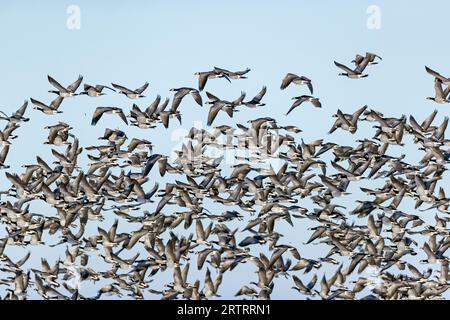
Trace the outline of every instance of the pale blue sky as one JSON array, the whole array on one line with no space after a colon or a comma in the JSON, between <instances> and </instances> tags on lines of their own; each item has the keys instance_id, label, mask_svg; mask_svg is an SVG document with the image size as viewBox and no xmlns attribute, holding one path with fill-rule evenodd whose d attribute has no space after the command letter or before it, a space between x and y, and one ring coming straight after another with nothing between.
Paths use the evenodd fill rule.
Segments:
<instances>
[{"instance_id":1,"label":"pale blue sky","mask_svg":"<svg viewBox=\"0 0 450 320\"><path fill-rule=\"evenodd\" d=\"M263 116L275 117L281 124L295 124L304 130L300 136L307 141L323 137L335 120L330 117L339 108L350 113L365 104L390 116L413 113L420 121L436 107L439 111L437 122L448 114L448 106L435 105L424 98L434 94L432 78L424 70L425 64L447 75L450 71L445 33L450 5L449 1L433 1L433 5L417 1L255 1L206 1L28 1L0 3L0 36L1 42L0 77L0 105L6 113L14 112L29 96L48 103L53 98L46 77L48 73L64 84L70 84L82 73L87 84L102 84L119 83L135 88L148 81L147 97L136 103L144 108L158 95L171 97L170 87L197 86L196 71L206 71L215 66L236 70L252 69L246 80L236 81L231 84L222 79L208 81L206 90L228 100L236 98L243 89L250 99L265 84L269 89L264 99L266 106L256 110L244 109L235 115L234 122L243 122ZM107 96L96 99L81 97L65 100L61 108L64 113L56 116L47 116L29 108L26 115L32 119L16 131L19 136L14 142L7 160L14 171L21 172L20 165L34 162L37 153L47 160L52 160L49 146L43 146L47 133L42 127L61 121L70 123L83 146L96 143L106 127L124 128L118 117L106 116L95 128L89 125L95 106L121 106L128 113L133 101L109 92ZM207 112L188 99L179 107L183 117L183 127L171 121L171 129L141 130L130 127L126 129L129 137L135 136L150 139L156 146L155 151L168 154L173 146L170 137L174 130L189 129L196 121L206 122ZM293 96L306 93L303 87L290 87L283 92L278 88L287 71L312 78L315 96L321 98L323 109L305 105L285 117ZM362 54L367 51L375 52L384 58L380 65L368 67L369 78L354 80L338 77L339 70L333 65L333 59L348 65L356 53ZM327 139L343 144L351 144L355 139L374 135L370 125L364 124L355 136L339 131ZM66 27L67 7L72 4L81 7L81 29L71 31ZM381 30L371 30L366 27L368 5L378 5L381 11ZM288 289L291 284L281 280L274 297L295 298L295 291ZM225 285L222 295L230 298L240 287ZM217 116L216 123L231 123L224 113ZM415 147L411 147L411 159L416 160ZM310 233L303 227L302 240ZM288 236L299 243L297 234ZM282 225L288 233L291 228ZM313 251L305 248L306 255Z\"/></svg>"}]
</instances>

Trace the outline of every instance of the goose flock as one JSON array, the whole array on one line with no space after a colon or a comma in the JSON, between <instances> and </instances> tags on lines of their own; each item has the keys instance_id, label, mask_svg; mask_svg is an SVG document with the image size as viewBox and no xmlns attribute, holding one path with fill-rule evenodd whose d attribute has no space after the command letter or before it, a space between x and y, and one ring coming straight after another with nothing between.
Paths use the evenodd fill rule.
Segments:
<instances>
[{"instance_id":1,"label":"goose flock","mask_svg":"<svg viewBox=\"0 0 450 320\"><path fill-rule=\"evenodd\" d=\"M9 171L8 152L13 149L16 130L31 120L25 116L28 100L10 116L3 113L0 119L7 122L0 135L0 166L10 184L1 190L0 220L7 233L0 240L0 290L3 299L97 299L115 296L137 299L212 299L222 297L223 280L231 287L244 266L251 267L253 276L235 287L233 294L240 299L271 299L279 281L289 282L290 297L301 299L442 299L450 286L447 250L450 246L449 215L450 198L446 196L444 175L450 160L450 141L444 137L449 118L436 122L437 110L422 120L410 115L394 119L364 105L348 115L338 109L327 139L304 141L298 126L268 117L249 119L246 125L216 124L217 114L223 110L230 118L242 108L262 108L267 90L266 86L249 99L244 91L240 96L223 99L205 89L209 80L223 78L230 84L247 78L251 70L235 71L214 67L212 71L198 72L198 88L184 87L170 89L174 97L163 100L159 94L152 102L142 102L150 90L148 82L132 90L124 84L96 85L83 84L82 76L66 87L48 75L48 81L56 97L48 103L30 98L35 109L49 116L62 113L63 101L82 95L98 99L104 95L121 94L137 102L130 107L100 106L93 111L91 125L106 124L105 117L119 117L123 122L123 130L106 128L97 146L81 146L69 123L61 122L45 127L54 162L50 163L36 155L36 163L22 164L22 172ZM129 125L144 129L174 126L173 119L182 124L182 111L191 108L207 120L208 129L192 127L174 158L158 152L160 141L129 137L125 129ZM299 106L322 108L321 100L313 95L313 81L306 76L289 73L281 81L281 91L291 86L303 94L296 95L286 114L299 111ZM381 57L369 52L350 61L354 68L335 62L342 75L352 79L366 78L368 70L381 61ZM434 77L435 97L429 98L438 103L449 102L450 79L427 67L426 71ZM373 126L372 134L348 146L333 142L333 132L340 129L354 135L360 126ZM231 165L222 156L211 156L211 150L245 150L245 156L236 155ZM340 205L340 199L349 196L356 188L367 196L350 207ZM413 163L391 151L413 147L421 161ZM307 233L307 242L284 241L282 229L292 230L293 234ZM55 259L46 258L42 245L62 248L64 254ZM53 209L45 212L31 210L30 203L41 200ZM27 262L33 256L40 258L40 265L29 266ZM153 284L157 278L165 278L169 279L160 287ZM407 210L403 203L410 201L416 205L414 210ZM79 159L85 155L90 165L81 167ZM171 180L163 185L155 177L162 176ZM113 223L105 223L105 216L114 216ZM270 160L276 160L281 165L275 170ZM99 267L93 259L101 259L105 267ZM209 112L201 107L209 104Z\"/></svg>"}]
</instances>

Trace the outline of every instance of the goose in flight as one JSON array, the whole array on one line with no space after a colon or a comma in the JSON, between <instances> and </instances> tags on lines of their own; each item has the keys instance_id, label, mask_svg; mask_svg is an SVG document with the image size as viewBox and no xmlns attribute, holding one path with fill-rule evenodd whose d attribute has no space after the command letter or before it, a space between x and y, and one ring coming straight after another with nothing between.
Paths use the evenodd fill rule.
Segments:
<instances>
[{"instance_id":1,"label":"goose in flight","mask_svg":"<svg viewBox=\"0 0 450 320\"><path fill-rule=\"evenodd\" d=\"M14 262L8 257L6 257L5 262L11 270L18 271L20 271L22 266L27 262L30 257L31 253L29 250L25 255L16 262Z\"/></svg>"},{"instance_id":2,"label":"goose in flight","mask_svg":"<svg viewBox=\"0 0 450 320\"><path fill-rule=\"evenodd\" d=\"M303 95L301 96L293 97L292 100L296 100L294 102L286 114L287 115L293 110L304 102L311 102L315 108L320 108L322 107L321 103L319 99L312 96L307 95Z\"/></svg>"},{"instance_id":3,"label":"goose in flight","mask_svg":"<svg viewBox=\"0 0 450 320\"><path fill-rule=\"evenodd\" d=\"M343 114L341 110L338 109L337 113L332 116L337 118L335 122L332 127L328 133L329 134L333 133L336 129L340 128L347 131L351 132L352 134L356 132L357 128L357 125L359 118L363 112L367 109L367 106L365 105L352 114Z\"/></svg>"},{"instance_id":4,"label":"goose in flight","mask_svg":"<svg viewBox=\"0 0 450 320\"><path fill-rule=\"evenodd\" d=\"M431 100L439 104L449 103L450 101L448 98L449 96L450 90L450 86L447 86L443 91L442 85L443 83L441 79L435 78L435 82L434 86L435 90L435 97L428 97L425 99L430 100Z\"/></svg>"},{"instance_id":5,"label":"goose in flight","mask_svg":"<svg viewBox=\"0 0 450 320\"><path fill-rule=\"evenodd\" d=\"M208 114L207 126L210 126L213 122L220 110L224 111L228 114L231 119L236 107L241 105L245 96L245 92L241 92L241 95L235 100L231 102L219 99L219 98L208 92L206 92L207 96L212 101L206 103L212 105Z\"/></svg>"},{"instance_id":6,"label":"goose in flight","mask_svg":"<svg viewBox=\"0 0 450 320\"><path fill-rule=\"evenodd\" d=\"M282 81L280 88L282 90L286 89L291 83L293 83L297 85L307 85L309 90L312 95L313 93L313 89L312 85L311 80L306 77L297 75L292 73L287 73L283 80Z\"/></svg>"},{"instance_id":7,"label":"goose in flight","mask_svg":"<svg viewBox=\"0 0 450 320\"><path fill-rule=\"evenodd\" d=\"M443 76L439 73L426 66L425 67L426 71L431 75L437 79L438 79L444 84L447 86L449 86L450 84L450 78L447 78Z\"/></svg>"},{"instance_id":8,"label":"goose in flight","mask_svg":"<svg viewBox=\"0 0 450 320\"><path fill-rule=\"evenodd\" d=\"M314 287L317 281L317 275L315 274L312 278L308 284L304 285L303 283L297 276L293 275L292 278L294 282L295 286L291 288L294 289L298 291L303 294L308 295L315 295L315 293L313 290Z\"/></svg>"},{"instance_id":9,"label":"goose in flight","mask_svg":"<svg viewBox=\"0 0 450 320\"><path fill-rule=\"evenodd\" d=\"M58 95L63 98L78 95L74 92L78 89L83 79L83 76L79 75L78 79L67 87L67 88L64 87L57 81L49 75L48 76L48 80L50 84L54 86L57 90L49 90L50 93L53 93Z\"/></svg>"},{"instance_id":10,"label":"goose in flight","mask_svg":"<svg viewBox=\"0 0 450 320\"><path fill-rule=\"evenodd\" d=\"M44 129L48 129L49 130L48 141L44 142L44 144L48 144L63 145L68 144L67 139L68 141L69 135L69 130L73 129L72 127L67 124L63 122L59 122L58 124L44 127Z\"/></svg>"},{"instance_id":11,"label":"goose in flight","mask_svg":"<svg viewBox=\"0 0 450 320\"><path fill-rule=\"evenodd\" d=\"M118 94L123 94L129 98L130 99L136 99L145 97L145 96L141 94L146 90L149 85L149 84L147 81L145 84L138 88L134 90L129 89L121 85L111 83L114 88L118 90L119 90Z\"/></svg>"},{"instance_id":12,"label":"goose in flight","mask_svg":"<svg viewBox=\"0 0 450 320\"><path fill-rule=\"evenodd\" d=\"M51 102L48 106L40 101L30 98L30 101L34 104L33 108L42 112L49 115L53 115L58 113L62 113L62 111L58 110L64 98L61 96L59 96Z\"/></svg>"},{"instance_id":13,"label":"goose in flight","mask_svg":"<svg viewBox=\"0 0 450 320\"><path fill-rule=\"evenodd\" d=\"M94 113L92 118L91 125L95 126L103 115L104 114L106 113L111 114L117 114L128 126L128 122L126 117L122 109L117 107L97 107Z\"/></svg>"},{"instance_id":14,"label":"goose in flight","mask_svg":"<svg viewBox=\"0 0 450 320\"><path fill-rule=\"evenodd\" d=\"M24 117L24 114L28 105L28 101L26 100L25 100L23 105L15 112L10 116L6 116L8 115L2 111L0 111L4 116L5 117L1 117L0 115L0 119L10 121L8 122L12 122L17 123L22 121L25 122L29 121L29 118Z\"/></svg>"},{"instance_id":15,"label":"goose in flight","mask_svg":"<svg viewBox=\"0 0 450 320\"><path fill-rule=\"evenodd\" d=\"M368 76L368 74L364 74L362 73L364 70L367 64L366 65L360 64L353 70L346 66L342 64L335 61L334 60L334 64L339 68L345 71L346 72L340 73L338 74L341 76L345 76L352 79L356 79L363 78Z\"/></svg>"},{"instance_id":16,"label":"goose in flight","mask_svg":"<svg viewBox=\"0 0 450 320\"><path fill-rule=\"evenodd\" d=\"M113 91L115 92L117 91L112 88L104 85L97 85L93 86L88 84L84 84L84 91L79 94L82 95L87 95L91 97L96 97L101 96L106 94L102 92L105 88Z\"/></svg>"},{"instance_id":17,"label":"goose in flight","mask_svg":"<svg viewBox=\"0 0 450 320\"><path fill-rule=\"evenodd\" d=\"M231 82L229 78L225 73L216 71L217 70L212 70L214 71L199 72L195 72L197 73L193 74L199 77L198 82L199 91L202 91L204 88L208 79L219 78L224 78L230 82Z\"/></svg>"},{"instance_id":18,"label":"goose in flight","mask_svg":"<svg viewBox=\"0 0 450 320\"><path fill-rule=\"evenodd\" d=\"M186 87L183 87L179 88L173 88L169 90L175 92L171 108L171 112L174 113L176 112L182 100L186 95L190 94L198 105L202 106L203 105L202 100L202 98L198 90L196 89Z\"/></svg>"}]
</instances>

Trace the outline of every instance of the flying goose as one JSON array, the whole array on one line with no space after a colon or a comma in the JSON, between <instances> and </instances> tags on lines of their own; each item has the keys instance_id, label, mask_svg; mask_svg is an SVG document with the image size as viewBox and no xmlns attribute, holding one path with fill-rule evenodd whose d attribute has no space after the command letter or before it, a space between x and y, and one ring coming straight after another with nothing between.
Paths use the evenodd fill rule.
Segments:
<instances>
[{"instance_id":1,"label":"flying goose","mask_svg":"<svg viewBox=\"0 0 450 320\"><path fill-rule=\"evenodd\" d=\"M193 75L195 75L199 77L198 81L198 85L199 91L202 91L204 88L208 79L219 78L224 78L230 82L230 79L227 74L221 71L215 70L211 71L201 72L197 72Z\"/></svg>"},{"instance_id":2,"label":"flying goose","mask_svg":"<svg viewBox=\"0 0 450 320\"><path fill-rule=\"evenodd\" d=\"M293 110L304 102L311 102L315 108L320 108L322 107L321 103L319 99L311 96L306 95L302 95L302 96L293 97L292 100L296 100L295 101L290 108L286 114L287 115Z\"/></svg>"},{"instance_id":3,"label":"flying goose","mask_svg":"<svg viewBox=\"0 0 450 320\"><path fill-rule=\"evenodd\" d=\"M337 112L337 113L332 116L337 118L331 129L329 130L328 134L329 134L333 133L336 129L340 128L347 131L351 132L353 134L355 133L357 129L357 125L359 118L363 112L367 109L367 106L364 106L352 114L343 114L341 110L339 108Z\"/></svg>"},{"instance_id":4,"label":"flying goose","mask_svg":"<svg viewBox=\"0 0 450 320\"><path fill-rule=\"evenodd\" d=\"M364 70L365 66L360 64L353 70L346 66L342 64L335 61L334 60L334 64L339 68L345 71L344 73L339 73L340 76L345 76L352 79L356 79L363 78L368 76L368 74L364 74L362 73Z\"/></svg>"},{"instance_id":5,"label":"flying goose","mask_svg":"<svg viewBox=\"0 0 450 320\"><path fill-rule=\"evenodd\" d=\"M218 291L219 287L222 282L222 273L219 273L219 274L214 282L213 282L211 278L211 274L209 269L208 267L206 272L205 279L205 285L204 292L205 298L216 297L221 297L218 293Z\"/></svg>"},{"instance_id":6,"label":"flying goose","mask_svg":"<svg viewBox=\"0 0 450 320\"><path fill-rule=\"evenodd\" d=\"M7 264L10 269L14 271L21 271L21 267L27 262L31 255L31 253L29 250L25 255L16 262L14 262L8 257L6 257L5 264Z\"/></svg>"},{"instance_id":7,"label":"flying goose","mask_svg":"<svg viewBox=\"0 0 450 320\"><path fill-rule=\"evenodd\" d=\"M186 87L183 87L179 88L173 88L169 90L175 92L174 97L172 101L171 112L174 113L176 112L182 100L186 95L190 94L198 105L202 106L202 99L200 94L198 90L191 88Z\"/></svg>"},{"instance_id":8,"label":"flying goose","mask_svg":"<svg viewBox=\"0 0 450 320\"><path fill-rule=\"evenodd\" d=\"M9 121L10 122L15 122L17 123L22 121L25 122L29 121L29 118L27 118L23 116L25 112L28 105L28 102L29 101L25 100L22 106L15 112L10 116L8 116L2 111L0 111L4 116L5 117L1 117L0 115L0 119Z\"/></svg>"},{"instance_id":9,"label":"flying goose","mask_svg":"<svg viewBox=\"0 0 450 320\"><path fill-rule=\"evenodd\" d=\"M138 88L134 90L129 89L121 85L111 83L114 88L118 90L119 90L119 94L123 94L129 98L130 99L136 99L141 98L146 96L142 95L142 93L146 90L149 85L149 84L147 81L145 84Z\"/></svg>"},{"instance_id":10,"label":"flying goose","mask_svg":"<svg viewBox=\"0 0 450 320\"><path fill-rule=\"evenodd\" d=\"M313 93L313 89L312 85L311 80L306 77L297 75L292 73L287 73L283 80L282 81L280 88L282 90L286 89L291 83L293 83L299 85L307 85L309 90L312 95Z\"/></svg>"},{"instance_id":11,"label":"flying goose","mask_svg":"<svg viewBox=\"0 0 450 320\"><path fill-rule=\"evenodd\" d=\"M68 144L69 132L69 130L73 129L71 126L66 123L62 122L57 123L59 124L44 127L44 129L49 129L48 141L44 142L44 144L48 144L63 145Z\"/></svg>"},{"instance_id":12,"label":"flying goose","mask_svg":"<svg viewBox=\"0 0 450 320\"><path fill-rule=\"evenodd\" d=\"M295 275L292 276L293 279L295 284L295 287L291 287L294 289L298 291L303 294L308 295L315 295L315 293L313 290L314 287L317 281L317 275L315 274L307 285L304 285L302 281Z\"/></svg>"},{"instance_id":13,"label":"flying goose","mask_svg":"<svg viewBox=\"0 0 450 320\"><path fill-rule=\"evenodd\" d=\"M241 95L235 100L231 102L219 99L219 98L208 92L206 92L207 96L211 101L206 103L212 105L209 111L208 116L207 125L210 126L213 122L217 115L220 110L225 111L232 119L236 107L242 104L245 97L245 92L241 92Z\"/></svg>"},{"instance_id":14,"label":"flying goose","mask_svg":"<svg viewBox=\"0 0 450 320\"><path fill-rule=\"evenodd\" d=\"M95 126L103 115L104 114L106 113L111 114L117 114L128 126L128 122L126 117L122 109L117 107L97 107L94 113L92 118L91 125Z\"/></svg>"},{"instance_id":15,"label":"flying goose","mask_svg":"<svg viewBox=\"0 0 450 320\"><path fill-rule=\"evenodd\" d=\"M53 115L58 113L62 113L62 111L58 110L64 98L61 96L59 96L51 102L48 106L45 104L39 101L32 98L30 98L30 101L35 105L33 108L42 112L48 115Z\"/></svg>"},{"instance_id":16,"label":"flying goose","mask_svg":"<svg viewBox=\"0 0 450 320\"><path fill-rule=\"evenodd\" d=\"M48 75L48 81L58 90L49 90L50 93L54 93L64 98L73 96L78 95L74 92L77 90L81 83L83 79L83 78L80 74L77 80L71 84L66 88L64 87L58 82L55 79Z\"/></svg>"}]
</instances>

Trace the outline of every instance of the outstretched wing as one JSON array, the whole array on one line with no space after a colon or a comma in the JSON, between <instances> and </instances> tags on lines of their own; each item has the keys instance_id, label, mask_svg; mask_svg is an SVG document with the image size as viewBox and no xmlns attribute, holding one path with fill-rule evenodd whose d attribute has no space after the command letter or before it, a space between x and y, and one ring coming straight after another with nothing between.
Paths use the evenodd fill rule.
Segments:
<instances>
[{"instance_id":1,"label":"outstretched wing","mask_svg":"<svg viewBox=\"0 0 450 320\"><path fill-rule=\"evenodd\" d=\"M291 73L287 73L283 80L282 81L280 88L282 90L283 90L288 87L293 80L299 76L296 75Z\"/></svg>"},{"instance_id":2,"label":"outstretched wing","mask_svg":"<svg viewBox=\"0 0 450 320\"><path fill-rule=\"evenodd\" d=\"M179 90L178 92L176 92L172 101L171 111L175 113L180 104L184 95L180 94Z\"/></svg>"},{"instance_id":3,"label":"outstretched wing","mask_svg":"<svg viewBox=\"0 0 450 320\"><path fill-rule=\"evenodd\" d=\"M192 96L198 105L202 106L202 99L198 90L194 90L190 92Z\"/></svg>"},{"instance_id":4,"label":"outstretched wing","mask_svg":"<svg viewBox=\"0 0 450 320\"><path fill-rule=\"evenodd\" d=\"M167 111L163 111L159 113L159 116L164 127L167 128L168 128L169 124L170 113Z\"/></svg>"},{"instance_id":5,"label":"outstretched wing","mask_svg":"<svg viewBox=\"0 0 450 320\"><path fill-rule=\"evenodd\" d=\"M216 96L207 91L206 90L206 94L208 98L212 101L219 101L220 99Z\"/></svg>"},{"instance_id":6,"label":"outstretched wing","mask_svg":"<svg viewBox=\"0 0 450 320\"><path fill-rule=\"evenodd\" d=\"M165 110L169 102L169 98L166 98L164 102L158 106L157 111L156 109L156 113L159 113Z\"/></svg>"},{"instance_id":7,"label":"outstretched wing","mask_svg":"<svg viewBox=\"0 0 450 320\"><path fill-rule=\"evenodd\" d=\"M223 73L227 74L227 75L232 73L231 71L217 67L214 67L214 71L217 73Z\"/></svg>"},{"instance_id":8,"label":"outstretched wing","mask_svg":"<svg viewBox=\"0 0 450 320\"><path fill-rule=\"evenodd\" d=\"M117 113L122 120L128 125L128 122L126 117L122 109L119 109L118 113Z\"/></svg>"},{"instance_id":9,"label":"outstretched wing","mask_svg":"<svg viewBox=\"0 0 450 320\"><path fill-rule=\"evenodd\" d=\"M97 91L101 92L101 90L102 92L104 88L106 88L115 92L116 92L116 90L108 86L104 85L96 85L95 87Z\"/></svg>"},{"instance_id":10,"label":"outstretched wing","mask_svg":"<svg viewBox=\"0 0 450 320\"><path fill-rule=\"evenodd\" d=\"M4 164L8 153L9 151L9 145L7 144L5 145L4 145L0 153L0 164Z\"/></svg>"},{"instance_id":11,"label":"outstretched wing","mask_svg":"<svg viewBox=\"0 0 450 320\"><path fill-rule=\"evenodd\" d=\"M263 86L262 90L253 98L253 102L254 101L259 103L266 93L266 86Z\"/></svg>"},{"instance_id":12,"label":"outstretched wing","mask_svg":"<svg viewBox=\"0 0 450 320\"><path fill-rule=\"evenodd\" d=\"M244 69L246 70L240 71L235 72L235 74L239 75L241 76L246 74L252 70L249 68Z\"/></svg>"},{"instance_id":13,"label":"outstretched wing","mask_svg":"<svg viewBox=\"0 0 450 320\"><path fill-rule=\"evenodd\" d=\"M145 84L135 90L135 91L137 94L141 94L142 92L146 90L149 85L149 84L147 81Z\"/></svg>"},{"instance_id":14,"label":"outstretched wing","mask_svg":"<svg viewBox=\"0 0 450 320\"><path fill-rule=\"evenodd\" d=\"M356 111L357 112L353 113L351 122L354 124L355 124L363 112L367 109L367 105L364 106Z\"/></svg>"},{"instance_id":15,"label":"outstretched wing","mask_svg":"<svg viewBox=\"0 0 450 320\"><path fill-rule=\"evenodd\" d=\"M111 83L114 88L125 93L130 94L136 93L135 92L121 85L116 84L112 83Z\"/></svg>"},{"instance_id":16,"label":"outstretched wing","mask_svg":"<svg viewBox=\"0 0 450 320\"><path fill-rule=\"evenodd\" d=\"M24 114L28 105L28 101L26 100L25 100L23 105L15 112L13 116L16 117L21 118Z\"/></svg>"},{"instance_id":17,"label":"outstretched wing","mask_svg":"<svg viewBox=\"0 0 450 320\"><path fill-rule=\"evenodd\" d=\"M311 81L309 81L308 83L307 81L307 86L311 94L313 94L313 87Z\"/></svg>"},{"instance_id":18,"label":"outstretched wing","mask_svg":"<svg viewBox=\"0 0 450 320\"><path fill-rule=\"evenodd\" d=\"M63 87L60 83L55 80L55 79L48 75L48 80L50 84L51 84L60 91L63 92L67 92L67 89Z\"/></svg>"},{"instance_id":19,"label":"outstretched wing","mask_svg":"<svg viewBox=\"0 0 450 320\"><path fill-rule=\"evenodd\" d=\"M241 105L246 95L247 94L243 91L242 90L240 97L233 101L232 104L236 106Z\"/></svg>"},{"instance_id":20,"label":"outstretched wing","mask_svg":"<svg viewBox=\"0 0 450 320\"><path fill-rule=\"evenodd\" d=\"M444 92L442 88L442 81L440 79L436 78L435 79L435 83L434 88L435 86L435 91L436 97L440 97L444 99L445 99Z\"/></svg>"},{"instance_id":21,"label":"outstretched wing","mask_svg":"<svg viewBox=\"0 0 450 320\"><path fill-rule=\"evenodd\" d=\"M370 55L366 55L366 56L356 67L355 71L361 73L363 72L371 60L371 56Z\"/></svg>"},{"instance_id":22,"label":"outstretched wing","mask_svg":"<svg viewBox=\"0 0 450 320\"><path fill-rule=\"evenodd\" d=\"M366 51L366 56L369 56L371 61L372 61L376 58L380 58L378 59L383 60L379 55L373 53L367 52Z\"/></svg>"},{"instance_id":23,"label":"outstretched wing","mask_svg":"<svg viewBox=\"0 0 450 320\"><path fill-rule=\"evenodd\" d=\"M78 79L67 87L67 90L72 93L73 93L77 90L81 83L83 79L83 76L79 75Z\"/></svg>"},{"instance_id":24,"label":"outstretched wing","mask_svg":"<svg viewBox=\"0 0 450 320\"><path fill-rule=\"evenodd\" d=\"M64 98L60 96L59 96L51 102L49 107L55 110L57 110L60 106Z\"/></svg>"},{"instance_id":25,"label":"outstretched wing","mask_svg":"<svg viewBox=\"0 0 450 320\"><path fill-rule=\"evenodd\" d=\"M440 74L437 72L426 66L425 67L426 71L431 75L438 79L442 81L448 81L448 79L444 77Z\"/></svg>"},{"instance_id":26,"label":"outstretched wing","mask_svg":"<svg viewBox=\"0 0 450 320\"><path fill-rule=\"evenodd\" d=\"M287 115L294 109L298 106L302 104L305 100L302 98L300 98L296 100L295 101L290 108L286 114Z\"/></svg>"},{"instance_id":27,"label":"outstretched wing","mask_svg":"<svg viewBox=\"0 0 450 320\"><path fill-rule=\"evenodd\" d=\"M93 125L95 126L100 119L102 117L103 113L107 111L107 108L99 107L94 111L94 112L91 123L91 125Z\"/></svg>"},{"instance_id":28,"label":"outstretched wing","mask_svg":"<svg viewBox=\"0 0 450 320\"><path fill-rule=\"evenodd\" d=\"M148 116L150 116L156 111L161 99L161 96L159 95L157 95L156 99L154 101L145 111L146 112Z\"/></svg>"},{"instance_id":29,"label":"outstretched wing","mask_svg":"<svg viewBox=\"0 0 450 320\"><path fill-rule=\"evenodd\" d=\"M208 114L207 125L209 126L212 124L218 113L222 108L223 105L219 102L220 103L215 103L210 109Z\"/></svg>"},{"instance_id":30,"label":"outstretched wing","mask_svg":"<svg viewBox=\"0 0 450 320\"><path fill-rule=\"evenodd\" d=\"M348 67L342 64L335 61L334 60L334 64L339 68L350 74L354 74L355 72L351 69Z\"/></svg>"},{"instance_id":31,"label":"outstretched wing","mask_svg":"<svg viewBox=\"0 0 450 320\"><path fill-rule=\"evenodd\" d=\"M200 92L201 91L203 90L205 86L209 76L210 72L200 72L199 75L198 84Z\"/></svg>"}]
</instances>

